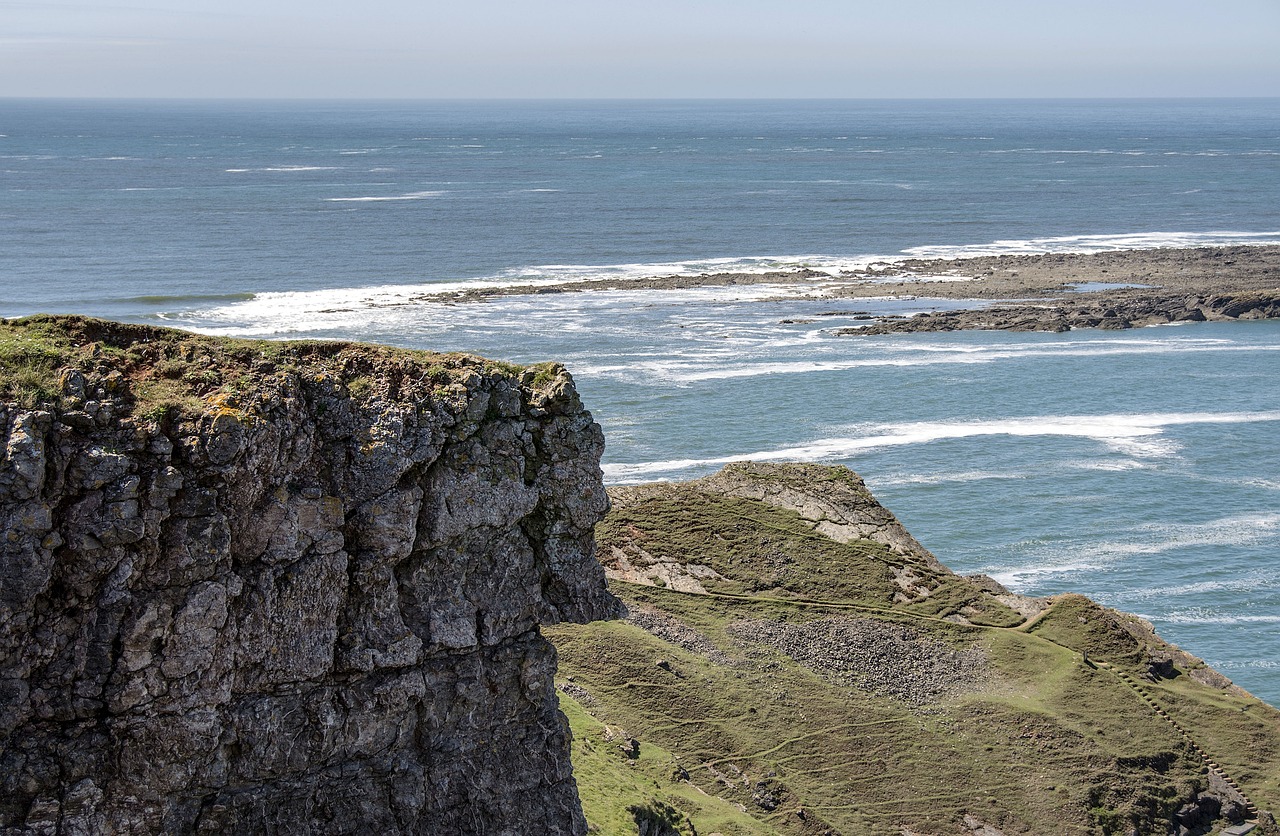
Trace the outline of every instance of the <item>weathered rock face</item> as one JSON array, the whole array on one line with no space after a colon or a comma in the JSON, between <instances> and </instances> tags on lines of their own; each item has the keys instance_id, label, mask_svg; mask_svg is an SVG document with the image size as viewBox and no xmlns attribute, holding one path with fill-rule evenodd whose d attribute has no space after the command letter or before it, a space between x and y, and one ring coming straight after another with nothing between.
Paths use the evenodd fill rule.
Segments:
<instances>
[{"instance_id":1,"label":"weathered rock face","mask_svg":"<svg viewBox=\"0 0 1280 836\"><path fill-rule=\"evenodd\" d=\"M619 609L592 554L592 526L608 507L598 464L603 438L563 369L495 367L480 360L336 344L274 345L214 341L129 326L73 324L72 357L55 404L0 405L0 685L0 826L5 833L224 832L570 834L586 831L569 762L568 731L553 694L555 652L537 625L613 617ZM186 408L143 403L176 367Z\"/></svg>"}]
</instances>

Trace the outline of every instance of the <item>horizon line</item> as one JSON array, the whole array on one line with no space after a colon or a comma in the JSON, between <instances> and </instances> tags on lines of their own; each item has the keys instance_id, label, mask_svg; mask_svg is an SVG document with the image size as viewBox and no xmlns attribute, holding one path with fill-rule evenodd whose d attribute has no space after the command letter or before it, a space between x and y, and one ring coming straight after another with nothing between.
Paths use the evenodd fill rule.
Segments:
<instances>
[{"instance_id":1,"label":"horizon line","mask_svg":"<svg viewBox=\"0 0 1280 836\"><path fill-rule=\"evenodd\" d=\"M1257 101L1280 101L1280 96L1214 95L1180 96L1176 95L1080 96L753 96L360 96L283 96L195 95L190 96L150 95L0 95L0 101L26 101L209 102L728 102L733 101L782 102L945 101Z\"/></svg>"}]
</instances>

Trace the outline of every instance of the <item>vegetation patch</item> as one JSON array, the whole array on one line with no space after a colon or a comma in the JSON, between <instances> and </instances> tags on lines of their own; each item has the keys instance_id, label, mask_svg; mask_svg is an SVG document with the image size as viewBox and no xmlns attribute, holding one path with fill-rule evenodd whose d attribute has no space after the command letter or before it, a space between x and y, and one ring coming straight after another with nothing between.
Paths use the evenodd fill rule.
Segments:
<instances>
[{"instance_id":1,"label":"vegetation patch","mask_svg":"<svg viewBox=\"0 0 1280 836\"><path fill-rule=\"evenodd\" d=\"M528 372L522 367L455 353L444 354L333 341L270 341L223 338L76 316L37 316L0 321L0 402L14 402L25 408L81 409L86 402L112 400L137 417L157 421L180 416L197 417L217 402L249 404L263 391L288 389L291 381L335 386L359 404L392 401L411 395L425 397L458 385L467 386L485 376L507 377L518 383ZM537 366L532 377L550 372Z\"/></svg>"},{"instance_id":2,"label":"vegetation patch","mask_svg":"<svg viewBox=\"0 0 1280 836\"><path fill-rule=\"evenodd\" d=\"M633 746L626 730L602 723L587 712L562 684L559 706L568 718L573 735L572 754L577 782L590 833L605 834L672 833L687 836L719 832L727 836L771 836L778 831L742 811L725 799L704 793L690 781L683 765L672 753L648 741Z\"/></svg>"},{"instance_id":3,"label":"vegetation patch","mask_svg":"<svg viewBox=\"0 0 1280 836\"><path fill-rule=\"evenodd\" d=\"M583 700L574 702L575 735L583 724L620 730L639 747L638 762L619 749L607 765L590 759L575 741L574 760L590 820L603 832L638 833L634 809L677 810L698 833L737 832L678 802L671 785L662 781L594 797L597 776L636 775L648 752L661 752L680 777L674 787L723 803L771 832L788 834L973 833L987 826L1012 834L1168 833L1177 808L1208 788L1207 768L1189 738L1139 696L1118 674L1148 675L1152 657L1171 650L1133 619L1076 596L1062 596L1030 627L979 585L872 542L838 543L815 533L811 521L763 502L707 493L685 484L629 488L597 530L600 554L607 566L626 561L643 581L645 566L708 566L716 575L699 574L702 592L617 580L610 585L632 613L628 621L545 628L560 652L560 674ZM1189 657L1175 655L1181 668L1150 686L1150 693L1264 810L1280 804L1280 713L1243 693L1212 687L1190 675ZM896 600L895 570L910 568L932 592L919 601Z\"/></svg>"},{"instance_id":4,"label":"vegetation patch","mask_svg":"<svg viewBox=\"0 0 1280 836\"><path fill-rule=\"evenodd\" d=\"M1136 668L1147 658L1143 644L1123 625L1123 615L1105 609L1081 595L1063 595L1057 600L1054 606L1031 628L1035 634L1061 645L1083 653L1089 658Z\"/></svg>"},{"instance_id":5,"label":"vegetation patch","mask_svg":"<svg viewBox=\"0 0 1280 836\"><path fill-rule=\"evenodd\" d=\"M45 322L32 322L26 326L7 320L0 320L0 399L17 403L26 409L55 401L60 391L58 372L73 357L73 346L67 334Z\"/></svg>"},{"instance_id":6,"label":"vegetation patch","mask_svg":"<svg viewBox=\"0 0 1280 836\"><path fill-rule=\"evenodd\" d=\"M1022 618L966 580L947 572L939 572L919 557L897 554L883 544L868 540L842 544L812 530L812 524L793 511L754 500L702 492L690 486L655 486L651 491L617 506L596 528L598 552L607 568L624 561L634 566L673 564L707 566L718 576L699 576L700 585L709 591L806 599L892 610L902 588L895 580L895 571L906 567L934 588L930 595L902 610L940 618L955 614L975 623L1018 624Z\"/></svg>"}]
</instances>

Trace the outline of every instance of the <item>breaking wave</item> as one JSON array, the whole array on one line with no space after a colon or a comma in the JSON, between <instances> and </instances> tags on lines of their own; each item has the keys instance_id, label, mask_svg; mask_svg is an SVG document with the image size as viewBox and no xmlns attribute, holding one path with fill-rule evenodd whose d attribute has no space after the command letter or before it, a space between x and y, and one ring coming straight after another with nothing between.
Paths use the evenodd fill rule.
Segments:
<instances>
[{"instance_id":1,"label":"breaking wave","mask_svg":"<svg viewBox=\"0 0 1280 836\"><path fill-rule=\"evenodd\" d=\"M1122 414L1091 416L1051 416L990 420L943 422L919 422L869 426L861 435L819 439L804 444L719 457L676 459L636 463L609 463L604 466L606 480L617 483L635 482L658 477L671 478L686 471L719 467L734 461L832 461L849 458L864 452L887 447L924 444L945 440L998 436L1022 437L1057 436L1092 439L1117 452L1136 457L1156 457L1168 455L1176 449L1170 440L1161 437L1166 427L1199 424L1233 424L1280 421L1280 411L1259 412Z\"/></svg>"}]
</instances>

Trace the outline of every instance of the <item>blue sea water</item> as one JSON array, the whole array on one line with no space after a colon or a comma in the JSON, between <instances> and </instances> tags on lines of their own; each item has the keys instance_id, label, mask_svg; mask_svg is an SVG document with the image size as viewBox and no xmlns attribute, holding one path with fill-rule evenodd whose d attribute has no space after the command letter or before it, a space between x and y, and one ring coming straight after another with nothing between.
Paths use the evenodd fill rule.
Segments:
<instances>
[{"instance_id":1,"label":"blue sea water","mask_svg":"<svg viewBox=\"0 0 1280 836\"><path fill-rule=\"evenodd\" d=\"M833 334L853 313L910 313L935 306L931 299L828 300L813 287L726 287L676 291L628 290L513 296L478 304L442 305L415 298L443 288L804 266L833 271L893 256L1092 250L1225 243L1280 243L1280 100L892 102L100 102L0 100L0 316L65 310L240 336L351 338L568 365L607 436L605 475L612 483L699 476L737 458L841 462L854 468L924 544L958 572L985 572L1030 595L1073 590L1150 618L1161 632L1273 704L1280 704L1280 431L1280 322L1218 323L1070 334L954 333L852 339Z\"/></svg>"}]
</instances>

